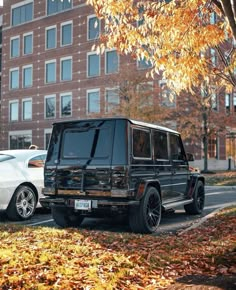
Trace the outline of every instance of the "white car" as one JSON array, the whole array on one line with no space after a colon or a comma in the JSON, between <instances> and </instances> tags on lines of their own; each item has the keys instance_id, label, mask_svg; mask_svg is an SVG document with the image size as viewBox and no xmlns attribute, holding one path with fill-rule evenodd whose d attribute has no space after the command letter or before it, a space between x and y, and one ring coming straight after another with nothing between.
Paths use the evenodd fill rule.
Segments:
<instances>
[{"instance_id":1,"label":"white car","mask_svg":"<svg viewBox=\"0 0 236 290\"><path fill-rule=\"evenodd\" d=\"M5 211L9 219L14 220L25 220L30 218L34 213L36 207L40 207L39 198L42 197L42 190L44 178L43 175L44 167L47 151L45 150L40 150L20 149L18 150L8 150L0 151L0 211Z\"/></svg>"}]
</instances>

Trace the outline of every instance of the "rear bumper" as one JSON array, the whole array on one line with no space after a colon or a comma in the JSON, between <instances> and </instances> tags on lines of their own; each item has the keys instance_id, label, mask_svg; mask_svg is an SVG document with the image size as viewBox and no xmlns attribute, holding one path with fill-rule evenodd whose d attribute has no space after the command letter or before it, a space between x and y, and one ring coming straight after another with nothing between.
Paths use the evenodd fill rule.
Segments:
<instances>
[{"instance_id":1,"label":"rear bumper","mask_svg":"<svg viewBox=\"0 0 236 290\"><path fill-rule=\"evenodd\" d=\"M92 209L95 209L107 207L114 207L112 206L119 207L124 207L134 205L138 205L139 201L122 200L102 199L82 198L86 200L91 200L92 204ZM75 199L76 200L78 200L78 198L68 198L58 197L54 198L50 197L44 197L39 200L41 205L46 208L59 207L74 208Z\"/></svg>"}]
</instances>

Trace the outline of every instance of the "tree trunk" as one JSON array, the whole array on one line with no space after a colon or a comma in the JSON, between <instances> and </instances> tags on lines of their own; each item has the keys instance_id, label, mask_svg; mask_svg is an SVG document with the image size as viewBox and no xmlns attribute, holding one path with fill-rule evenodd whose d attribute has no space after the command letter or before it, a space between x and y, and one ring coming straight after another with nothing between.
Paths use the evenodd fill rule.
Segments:
<instances>
[{"instance_id":1,"label":"tree trunk","mask_svg":"<svg viewBox=\"0 0 236 290\"><path fill-rule=\"evenodd\" d=\"M204 126L203 135L203 140L204 156L204 170L202 171L207 172L208 170L208 134L207 117L207 113L205 112L203 112L203 128Z\"/></svg>"}]
</instances>

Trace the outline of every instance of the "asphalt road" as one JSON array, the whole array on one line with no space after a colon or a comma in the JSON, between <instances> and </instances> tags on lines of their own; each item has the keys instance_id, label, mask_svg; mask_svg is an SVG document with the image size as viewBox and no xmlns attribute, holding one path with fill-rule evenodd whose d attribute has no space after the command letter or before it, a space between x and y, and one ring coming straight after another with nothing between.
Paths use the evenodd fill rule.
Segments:
<instances>
[{"instance_id":1,"label":"asphalt road","mask_svg":"<svg viewBox=\"0 0 236 290\"><path fill-rule=\"evenodd\" d=\"M205 218L213 212L220 208L230 205L234 203L236 206L236 187L206 187L206 199L204 212L200 215L193 216L187 215L182 207L177 209L173 212L173 211L168 212L163 215L162 218L158 233L170 232L174 232L185 229L191 226L200 222L204 218ZM86 218L83 222L79 228L88 229L116 232L130 232L129 228L124 220L104 219ZM16 222L14 223L27 225L32 226L41 226L54 227L58 228L59 227L55 224L49 211L43 210L37 210L35 215L30 220L23 222ZM0 216L0 223L10 222L3 216Z\"/></svg>"}]
</instances>

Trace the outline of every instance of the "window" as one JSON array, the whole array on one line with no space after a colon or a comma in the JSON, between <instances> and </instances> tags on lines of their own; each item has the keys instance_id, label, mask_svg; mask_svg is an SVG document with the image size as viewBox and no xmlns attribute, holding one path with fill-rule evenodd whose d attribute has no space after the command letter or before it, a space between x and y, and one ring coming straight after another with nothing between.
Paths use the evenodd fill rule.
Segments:
<instances>
[{"instance_id":1,"label":"window","mask_svg":"<svg viewBox=\"0 0 236 290\"><path fill-rule=\"evenodd\" d=\"M99 113L100 111L100 94L99 90L90 90L92 91L87 91L87 112L88 114L93 113Z\"/></svg>"},{"instance_id":2,"label":"window","mask_svg":"<svg viewBox=\"0 0 236 290\"><path fill-rule=\"evenodd\" d=\"M150 135L149 131L146 131L137 129L133 129L133 139L132 137L133 143L133 156L137 158L151 158L151 148L150 139Z\"/></svg>"},{"instance_id":3,"label":"window","mask_svg":"<svg viewBox=\"0 0 236 290\"><path fill-rule=\"evenodd\" d=\"M19 57L20 53L20 38L18 37L13 37L15 38L11 38L11 48L10 46L11 52L11 58L18 57Z\"/></svg>"},{"instance_id":4,"label":"window","mask_svg":"<svg viewBox=\"0 0 236 290\"><path fill-rule=\"evenodd\" d=\"M33 70L32 65L27 66L23 67L23 88L32 87L33 75Z\"/></svg>"},{"instance_id":5,"label":"window","mask_svg":"<svg viewBox=\"0 0 236 290\"><path fill-rule=\"evenodd\" d=\"M51 95L49 96L45 96L45 118L55 118L56 116L56 97L55 95Z\"/></svg>"},{"instance_id":6,"label":"window","mask_svg":"<svg viewBox=\"0 0 236 290\"><path fill-rule=\"evenodd\" d=\"M61 46L64 46L72 44L72 22L68 22L66 23L62 23L61 26Z\"/></svg>"},{"instance_id":7,"label":"window","mask_svg":"<svg viewBox=\"0 0 236 290\"><path fill-rule=\"evenodd\" d=\"M10 89L18 89L19 87L19 68L13 68L15 69L11 69L10 72Z\"/></svg>"},{"instance_id":8,"label":"window","mask_svg":"<svg viewBox=\"0 0 236 290\"><path fill-rule=\"evenodd\" d=\"M25 120L32 120L32 100L30 99L24 99L22 102L22 119Z\"/></svg>"},{"instance_id":9,"label":"window","mask_svg":"<svg viewBox=\"0 0 236 290\"><path fill-rule=\"evenodd\" d=\"M146 60L146 58L140 60L138 60L137 65L139 69L147 69L152 67L152 66L151 62Z\"/></svg>"},{"instance_id":10,"label":"window","mask_svg":"<svg viewBox=\"0 0 236 290\"><path fill-rule=\"evenodd\" d=\"M9 144L10 149L24 149L29 148L29 147L32 143L32 131L30 130L28 131L10 131L9 134Z\"/></svg>"},{"instance_id":11,"label":"window","mask_svg":"<svg viewBox=\"0 0 236 290\"><path fill-rule=\"evenodd\" d=\"M56 36L57 34L56 26L54 26L46 28L46 42L45 40L46 44L46 49L51 49L56 48L56 44L57 40Z\"/></svg>"},{"instance_id":12,"label":"window","mask_svg":"<svg viewBox=\"0 0 236 290\"><path fill-rule=\"evenodd\" d=\"M208 158L217 158L217 140L216 136L211 136L210 138L209 136L208 143Z\"/></svg>"},{"instance_id":13,"label":"window","mask_svg":"<svg viewBox=\"0 0 236 290\"><path fill-rule=\"evenodd\" d=\"M168 159L168 151L167 134L165 132L155 131L153 136L154 140L154 153L155 159Z\"/></svg>"},{"instance_id":14,"label":"window","mask_svg":"<svg viewBox=\"0 0 236 290\"><path fill-rule=\"evenodd\" d=\"M18 121L18 101L11 101L9 104L9 110L10 110L9 114L9 118L11 122Z\"/></svg>"},{"instance_id":15,"label":"window","mask_svg":"<svg viewBox=\"0 0 236 290\"><path fill-rule=\"evenodd\" d=\"M52 129L44 129L44 147L47 151L49 144L50 140L52 131Z\"/></svg>"},{"instance_id":16,"label":"window","mask_svg":"<svg viewBox=\"0 0 236 290\"><path fill-rule=\"evenodd\" d=\"M216 66L216 60L217 62L216 53L215 49L210 49L210 53L211 61L213 66Z\"/></svg>"},{"instance_id":17,"label":"window","mask_svg":"<svg viewBox=\"0 0 236 290\"><path fill-rule=\"evenodd\" d=\"M21 2L18 4L12 6L12 26L14 26L28 22L32 20L33 18L33 2L31 1L26 0L26 1Z\"/></svg>"},{"instance_id":18,"label":"window","mask_svg":"<svg viewBox=\"0 0 236 290\"><path fill-rule=\"evenodd\" d=\"M117 73L118 71L118 58L117 51L115 50L111 50L113 51L106 51L105 58L106 58L105 61L106 66L105 69L106 74Z\"/></svg>"},{"instance_id":19,"label":"window","mask_svg":"<svg viewBox=\"0 0 236 290\"><path fill-rule=\"evenodd\" d=\"M212 93L211 100L211 105L213 110L217 111L218 110L217 97L216 93Z\"/></svg>"},{"instance_id":20,"label":"window","mask_svg":"<svg viewBox=\"0 0 236 290\"><path fill-rule=\"evenodd\" d=\"M170 134L170 143L171 159L174 160L182 161L186 161L185 151L184 151L182 142L179 136L178 135Z\"/></svg>"},{"instance_id":21,"label":"window","mask_svg":"<svg viewBox=\"0 0 236 290\"><path fill-rule=\"evenodd\" d=\"M39 168L44 167L45 160L46 158L46 154L43 154L36 156L30 159L28 163L28 168Z\"/></svg>"},{"instance_id":22,"label":"window","mask_svg":"<svg viewBox=\"0 0 236 290\"><path fill-rule=\"evenodd\" d=\"M29 34L24 34L23 37L23 51L24 55L31 54L32 54L33 50L33 34L31 33L27 33Z\"/></svg>"},{"instance_id":23,"label":"window","mask_svg":"<svg viewBox=\"0 0 236 290\"><path fill-rule=\"evenodd\" d=\"M64 1L58 0L47 0L47 13L48 15L57 13L70 9L72 6L72 0L62 0Z\"/></svg>"},{"instance_id":24,"label":"window","mask_svg":"<svg viewBox=\"0 0 236 290\"><path fill-rule=\"evenodd\" d=\"M52 83L56 82L56 60L52 60L45 63L45 83Z\"/></svg>"},{"instance_id":25,"label":"window","mask_svg":"<svg viewBox=\"0 0 236 290\"><path fill-rule=\"evenodd\" d=\"M71 103L72 105L72 97L71 93L66 93L68 94L61 94L61 117L71 116L72 112Z\"/></svg>"},{"instance_id":26,"label":"window","mask_svg":"<svg viewBox=\"0 0 236 290\"><path fill-rule=\"evenodd\" d=\"M216 13L214 12L213 11L210 15L210 24L216 24Z\"/></svg>"},{"instance_id":27,"label":"window","mask_svg":"<svg viewBox=\"0 0 236 290\"><path fill-rule=\"evenodd\" d=\"M99 76L100 74L100 55L98 55L95 53L88 53L87 56L87 75L88 77L92 77Z\"/></svg>"},{"instance_id":28,"label":"window","mask_svg":"<svg viewBox=\"0 0 236 290\"><path fill-rule=\"evenodd\" d=\"M117 89L107 89L106 92L106 112L110 112L114 109L119 105L119 93Z\"/></svg>"},{"instance_id":29,"label":"window","mask_svg":"<svg viewBox=\"0 0 236 290\"><path fill-rule=\"evenodd\" d=\"M167 87L166 82L165 80L161 80L160 82L159 80L160 92L160 98L162 106L168 107L171 108L175 108L176 106L176 94Z\"/></svg>"},{"instance_id":30,"label":"window","mask_svg":"<svg viewBox=\"0 0 236 290\"><path fill-rule=\"evenodd\" d=\"M230 94L226 94L225 97L225 110L228 115L230 112L230 103L231 95Z\"/></svg>"},{"instance_id":31,"label":"window","mask_svg":"<svg viewBox=\"0 0 236 290\"><path fill-rule=\"evenodd\" d=\"M61 81L68 81L72 80L72 58L70 57L68 58L62 58L61 61Z\"/></svg>"},{"instance_id":32,"label":"window","mask_svg":"<svg viewBox=\"0 0 236 290\"><path fill-rule=\"evenodd\" d=\"M87 31L88 35L87 33L87 39L90 40L98 39L100 34L100 21L96 16L92 15L93 16L88 16L88 20Z\"/></svg>"}]
</instances>

